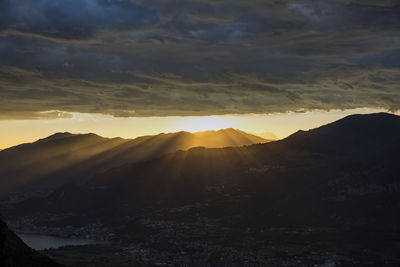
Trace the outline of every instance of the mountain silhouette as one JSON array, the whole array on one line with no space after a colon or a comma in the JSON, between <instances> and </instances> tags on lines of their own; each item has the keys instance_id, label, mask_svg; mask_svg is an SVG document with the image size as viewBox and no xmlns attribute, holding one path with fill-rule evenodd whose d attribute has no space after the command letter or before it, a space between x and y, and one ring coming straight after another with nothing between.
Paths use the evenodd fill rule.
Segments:
<instances>
[{"instance_id":1,"label":"mountain silhouette","mask_svg":"<svg viewBox=\"0 0 400 267\"><path fill-rule=\"evenodd\" d=\"M10 230L4 222L0 220L0 265L6 267L23 267L27 266L38 267L50 267L61 266L51 260L47 257L34 250L29 247L14 233Z\"/></svg>"},{"instance_id":2,"label":"mountain silhouette","mask_svg":"<svg viewBox=\"0 0 400 267\"><path fill-rule=\"evenodd\" d=\"M264 132L262 133L256 133L256 135L271 141L273 140L275 141L280 139L273 133L271 132Z\"/></svg>"},{"instance_id":3,"label":"mountain silhouette","mask_svg":"<svg viewBox=\"0 0 400 267\"><path fill-rule=\"evenodd\" d=\"M11 191L19 191L22 196L47 193L51 189L66 183L83 183L93 174L127 163L144 161L161 155L179 150L186 150L194 146L213 147L240 146L269 141L236 129L223 129L225 130L200 132L196 133L182 132L144 136L133 139L111 138L106 138L93 134L84 134L58 133L29 144L24 144L0 151L0 160L2 164L0 168L0 194L5 195Z\"/></svg>"},{"instance_id":4,"label":"mountain silhouette","mask_svg":"<svg viewBox=\"0 0 400 267\"><path fill-rule=\"evenodd\" d=\"M400 121L398 115L383 113L377 113L375 114L351 115L337 121L315 129L307 131L299 131L285 139L285 142L298 149L316 152L322 152L337 153L341 154L346 153L354 155L363 155L375 152L390 144L399 137Z\"/></svg>"},{"instance_id":5,"label":"mountain silhouette","mask_svg":"<svg viewBox=\"0 0 400 267\"><path fill-rule=\"evenodd\" d=\"M32 198L7 207L3 212L12 220L25 227L36 226L61 229L73 226L79 229L101 222L113 236L113 241L127 245L135 244L174 258L182 252L193 253L198 261L208 255L207 248L216 251L226 259L238 254L251 243L250 251L261 249L273 252L271 258L288 259L292 257L288 254L281 254L282 250L299 252L306 245L306 252L322 249L322 254L332 251L333 255L345 255L342 266L363 265L398 265L398 243L400 219L399 211L400 189L398 154L400 147L400 116L381 113L375 114L350 116L324 126L307 131L300 131L280 141L240 147L211 148L195 147L186 151L180 150L143 161L126 164L108 169L93 176L81 185L64 185L45 197ZM317 259L313 255L304 257L311 262ZM215 265L219 260L206 258ZM239 262L246 263L246 255ZM365 254L354 253L361 249Z\"/></svg>"},{"instance_id":6,"label":"mountain silhouette","mask_svg":"<svg viewBox=\"0 0 400 267\"><path fill-rule=\"evenodd\" d=\"M327 201L328 196L333 199L338 198L342 191L353 182L344 178L350 176L352 169L358 168L375 157L383 159L382 154L388 154L392 159L396 152L390 147L400 142L400 117L388 114L371 114L350 116L325 126L305 132L299 132L280 141L243 147L215 148L193 148L187 151L178 151L150 160L138 163L128 164L108 170L91 178L88 182L80 186L64 186L54 192L47 198L20 203L19 209L26 211L43 210L50 212L81 213L93 218L108 217L110 212L123 216L147 206L185 204L219 198L221 192L212 194L206 190L211 187L222 188L226 194L237 197L246 208L248 213L258 214L260 221L267 220L272 223L278 219L276 210L280 207L288 210L287 217L279 217L279 223L299 223L309 219L319 223L328 223L327 210L340 217L340 209L335 201ZM370 184L385 181L385 173L397 168L397 164L389 164L375 177L368 174ZM331 187L330 182L340 179L341 187ZM393 184L399 183L398 178L389 180ZM261 206L264 210L260 213Z\"/></svg>"}]
</instances>

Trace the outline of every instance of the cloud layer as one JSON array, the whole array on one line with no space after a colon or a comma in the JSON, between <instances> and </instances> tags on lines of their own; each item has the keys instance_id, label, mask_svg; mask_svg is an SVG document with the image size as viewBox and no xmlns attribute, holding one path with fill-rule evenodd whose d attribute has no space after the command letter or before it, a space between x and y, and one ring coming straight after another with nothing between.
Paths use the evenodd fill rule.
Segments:
<instances>
[{"instance_id":1,"label":"cloud layer","mask_svg":"<svg viewBox=\"0 0 400 267\"><path fill-rule=\"evenodd\" d=\"M2 0L0 6L0 119L25 119L59 117L60 113L42 111L59 110L73 112L100 113L123 117L128 116L207 115L238 113L262 113L300 110L369 107L382 107L392 111L400 109L400 7L395 1L319 0L292 1L258 0L241 1L233 0L156 0L152 1L136 0L20 0Z\"/></svg>"}]
</instances>

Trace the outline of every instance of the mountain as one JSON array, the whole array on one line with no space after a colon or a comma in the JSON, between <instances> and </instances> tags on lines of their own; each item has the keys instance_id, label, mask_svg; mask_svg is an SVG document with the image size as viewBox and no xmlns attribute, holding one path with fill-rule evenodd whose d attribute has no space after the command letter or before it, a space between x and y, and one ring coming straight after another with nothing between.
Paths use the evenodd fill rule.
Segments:
<instances>
[{"instance_id":1,"label":"mountain","mask_svg":"<svg viewBox=\"0 0 400 267\"><path fill-rule=\"evenodd\" d=\"M330 183L347 173L352 166L357 166L374 157L383 158L382 153L386 155L390 149L392 159L395 155L390 146L400 141L400 117L388 114L371 114L350 116L325 126L305 132L299 132L280 141L243 147L215 148L211 149L201 148L193 148L187 151L178 151L147 161L112 168L93 177L81 186L65 186L52 193L48 198L25 202L19 207L23 210L33 211L37 207L48 212L76 212L85 214L89 217L103 216L107 217L110 211L121 216L140 207L155 205L172 205L204 201L211 197L220 197L221 191L241 198L245 195L250 196L257 203L247 210L257 210L260 203L280 203L284 205L309 205L315 208L306 212L317 212L326 207L326 195L335 195L331 191ZM210 187L225 188L214 195L207 191ZM293 212L294 220L302 220L301 216L293 207ZM378 174L375 179L384 179ZM395 168L397 164L392 164L389 168ZM318 220L313 213L312 220ZM270 217L277 212L270 212ZM321 223L328 218L321 218Z\"/></svg>"},{"instance_id":2,"label":"mountain","mask_svg":"<svg viewBox=\"0 0 400 267\"><path fill-rule=\"evenodd\" d=\"M211 148L197 147L184 151L178 151L147 160L112 168L93 176L84 184L62 186L46 197L32 198L9 207L6 213L13 225L38 232L64 229L64 234L73 233L99 225L110 234L110 239L131 248L142 259L149 256L143 251L151 251L154 258L149 265L164 262L182 266L188 260L179 255L187 255L192 264L217 266L229 262L233 265L280 266L295 258L292 267L301 263L305 266L391 266L399 265L400 215L400 180L397 156L400 146L400 116L381 113L364 115L353 115L324 126L307 131L300 131L280 141L241 147ZM333 259L334 263L324 262L327 258Z\"/></svg>"},{"instance_id":3,"label":"mountain","mask_svg":"<svg viewBox=\"0 0 400 267\"><path fill-rule=\"evenodd\" d=\"M19 196L34 195L46 193L51 189L66 183L83 183L93 174L127 163L144 161L171 152L188 149L196 146L213 147L240 146L266 142L267 140L238 130L230 129L193 133L183 132L163 134L152 136L144 136L134 139L106 138L93 134L82 134L58 133L32 143L24 144L0 151L0 178L0 194L6 195L13 191L20 192Z\"/></svg>"},{"instance_id":4,"label":"mountain","mask_svg":"<svg viewBox=\"0 0 400 267\"><path fill-rule=\"evenodd\" d=\"M38 182L44 181L51 176L58 178L51 181L46 181L51 183L54 181L56 186L58 185L57 180L63 180L63 178L68 178L68 175L63 175L63 170L78 163L83 160L86 160L94 155L102 153L112 148L127 142L127 140L119 139L109 139L98 136L94 134L83 134L75 135L67 133L59 133L29 144L24 144L6 149L0 152L0 160L3 164L0 166L1 190L2 195L13 189L17 189ZM76 177L77 180L81 177Z\"/></svg>"},{"instance_id":5,"label":"mountain","mask_svg":"<svg viewBox=\"0 0 400 267\"><path fill-rule=\"evenodd\" d=\"M400 121L398 115L383 113L377 113L375 114L351 115L335 122L309 131L299 131L285 139L285 142L300 150L305 150L320 153L352 154L354 156L360 156L373 153L386 147L399 138Z\"/></svg>"},{"instance_id":6,"label":"mountain","mask_svg":"<svg viewBox=\"0 0 400 267\"><path fill-rule=\"evenodd\" d=\"M189 136L188 137L190 146L187 146L185 150L192 147L220 148L224 147L237 146L250 145L260 143L265 143L270 141L258 136L247 133L238 129L228 128L216 131L207 131L199 132L191 134L186 132L181 132Z\"/></svg>"},{"instance_id":7,"label":"mountain","mask_svg":"<svg viewBox=\"0 0 400 267\"><path fill-rule=\"evenodd\" d=\"M256 133L255 135L263 138L267 140L275 141L280 139L273 133L271 132L264 132L262 133Z\"/></svg>"},{"instance_id":8,"label":"mountain","mask_svg":"<svg viewBox=\"0 0 400 267\"><path fill-rule=\"evenodd\" d=\"M45 256L27 246L21 239L10 230L4 222L0 220L0 265L6 267L24 267L28 266L32 267L61 266L51 260Z\"/></svg>"}]
</instances>

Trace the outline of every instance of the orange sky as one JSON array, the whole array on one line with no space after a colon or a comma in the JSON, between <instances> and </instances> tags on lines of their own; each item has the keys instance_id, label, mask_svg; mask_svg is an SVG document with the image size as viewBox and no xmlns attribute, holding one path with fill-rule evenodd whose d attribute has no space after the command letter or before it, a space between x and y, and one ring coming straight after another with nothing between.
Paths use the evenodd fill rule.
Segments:
<instances>
[{"instance_id":1,"label":"orange sky","mask_svg":"<svg viewBox=\"0 0 400 267\"><path fill-rule=\"evenodd\" d=\"M283 138L300 129L305 130L319 126L336 120L348 115L358 113L366 113L381 112L386 111L382 109L360 108L360 109L324 111L316 111L300 113L253 114L243 115L206 116L202 117L180 117L176 116L170 117L146 117L116 118L108 115L96 114L72 113L72 118L67 118L43 120L0 120L0 149L27 142L31 142L50 135L56 132L86 133L90 132L107 137L114 137L133 138L139 136L157 134L161 132L175 132L183 130L192 132L208 130L216 130L224 128L236 128L248 132L258 134L256 133L273 132L278 138Z\"/></svg>"}]
</instances>

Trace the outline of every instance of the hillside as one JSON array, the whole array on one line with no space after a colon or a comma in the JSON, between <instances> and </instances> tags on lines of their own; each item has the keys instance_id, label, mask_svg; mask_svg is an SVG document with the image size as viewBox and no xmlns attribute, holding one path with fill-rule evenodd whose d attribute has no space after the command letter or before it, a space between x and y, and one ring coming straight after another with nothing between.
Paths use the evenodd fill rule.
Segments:
<instances>
[{"instance_id":1,"label":"hillside","mask_svg":"<svg viewBox=\"0 0 400 267\"><path fill-rule=\"evenodd\" d=\"M280 139L273 133L271 132L264 132L262 133L258 133L254 134L268 140L272 140L270 141L274 140L275 141Z\"/></svg>"},{"instance_id":2,"label":"hillside","mask_svg":"<svg viewBox=\"0 0 400 267\"><path fill-rule=\"evenodd\" d=\"M234 147L219 149L193 148L187 151L180 151L168 154L156 159L134 164L129 164L108 170L91 178L87 183L79 187L68 186L62 188L50 195L46 202L50 203L51 210L56 211L72 208L77 208L83 212L107 212L107 206L115 212L122 207L149 205L156 203L173 203L177 202L187 203L209 197L206 188L210 186L222 186L226 189L239 186L242 193L246 190L256 190L251 193L270 194L288 199L305 197L310 198L310 187L315 186L314 198L323 196L331 179L350 170L350 166L362 166L362 162L367 162L374 158L378 158L373 162L379 162L388 157L393 158L393 145L400 141L400 120L398 116L383 114L372 114L374 115L352 116L307 132L299 132L281 141L244 147ZM396 168L397 164L386 165L381 172ZM390 132L376 130L390 127ZM75 203L82 203L78 208ZM388 159L383 162L393 162ZM369 167L374 165L369 163Z\"/></svg>"},{"instance_id":3,"label":"hillside","mask_svg":"<svg viewBox=\"0 0 400 267\"><path fill-rule=\"evenodd\" d=\"M28 266L33 267L48 267L62 266L57 264L45 256L27 246L21 239L10 230L4 222L0 220L0 265L6 267L24 267Z\"/></svg>"},{"instance_id":4,"label":"hillside","mask_svg":"<svg viewBox=\"0 0 400 267\"><path fill-rule=\"evenodd\" d=\"M197 146L211 147L240 146L266 142L267 140L238 130L230 129L194 133L182 132L139 137L134 139L111 138L104 138L94 134L80 134L58 133L30 144L24 144L0 151L0 160L2 164L0 168L0 194L6 195L12 192L18 192L17 196L36 195L45 193L65 183L83 183L94 174L127 163L139 162L158 157L161 155L179 150L185 150Z\"/></svg>"},{"instance_id":5,"label":"hillside","mask_svg":"<svg viewBox=\"0 0 400 267\"><path fill-rule=\"evenodd\" d=\"M193 148L187 151L179 151L146 161L117 167L94 176L84 184L63 186L45 198L30 199L9 208L7 215L19 226L30 227L32 231L48 231L54 228L76 232L83 228L99 223L112 234L111 240L139 249L144 248L154 251L152 264L162 261L179 265L185 262L181 255L183 250L195 263L217 265L227 262L244 265L249 254L259 260L253 265L281 265L291 258L308 263L304 266L324 264L325 259L335 259L336 266L395 265L399 263L400 218L399 214L400 192L399 168L396 160L400 142L400 117L388 114L371 114L350 116L327 125L304 132L299 132L280 141L243 147L215 148ZM147 256L138 251L139 259ZM31 222L30 226L24 225L23 221Z\"/></svg>"}]
</instances>

